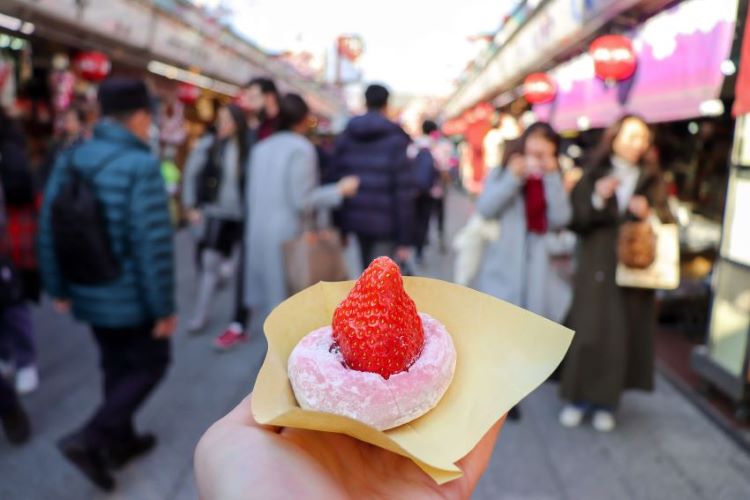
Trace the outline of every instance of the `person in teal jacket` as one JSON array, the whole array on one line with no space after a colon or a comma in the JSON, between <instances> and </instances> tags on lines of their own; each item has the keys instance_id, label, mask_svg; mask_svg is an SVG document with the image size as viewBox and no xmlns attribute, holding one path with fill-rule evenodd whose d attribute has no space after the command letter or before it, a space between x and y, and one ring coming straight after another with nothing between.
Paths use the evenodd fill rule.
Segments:
<instances>
[{"instance_id":1,"label":"person in teal jacket","mask_svg":"<svg viewBox=\"0 0 750 500\"><path fill-rule=\"evenodd\" d=\"M59 311L71 310L77 319L90 325L99 350L104 379L104 400L93 416L82 428L62 439L58 445L64 456L100 488L111 491L115 484L110 470L151 449L155 444L155 436L135 434L132 416L164 376L170 359L169 339L175 328L173 232L170 221L167 196L158 159L152 155L147 144L151 120L149 93L143 81L126 78L111 78L100 85L99 98L103 118L95 127L92 139L62 156L54 167L48 183L40 219L39 242L39 259L44 285ZM93 190L100 202L112 248L123 269L118 279L102 285L86 286L66 282L58 267L54 246L51 211L53 201L68 178L69 161L86 177L91 178Z\"/></svg>"}]
</instances>

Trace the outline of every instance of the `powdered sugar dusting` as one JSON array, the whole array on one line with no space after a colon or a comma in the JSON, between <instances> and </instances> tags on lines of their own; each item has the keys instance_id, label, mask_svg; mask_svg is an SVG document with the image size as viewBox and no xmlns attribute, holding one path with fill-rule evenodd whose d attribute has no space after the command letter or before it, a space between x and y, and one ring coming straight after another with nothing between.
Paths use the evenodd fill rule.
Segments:
<instances>
[{"instance_id":1,"label":"powdered sugar dusting","mask_svg":"<svg viewBox=\"0 0 750 500\"><path fill-rule=\"evenodd\" d=\"M425 343L421 355L407 371L395 374L387 380L377 373L361 372L347 368L340 352L330 347L334 344L331 326L318 329L305 336L292 351L288 361L288 373L297 401L302 408L342 415L359 420L380 430L392 428L417 418L433 408L440 400L451 382L455 368L456 353L451 337L442 324L425 313L420 313L425 335Z\"/></svg>"}]
</instances>

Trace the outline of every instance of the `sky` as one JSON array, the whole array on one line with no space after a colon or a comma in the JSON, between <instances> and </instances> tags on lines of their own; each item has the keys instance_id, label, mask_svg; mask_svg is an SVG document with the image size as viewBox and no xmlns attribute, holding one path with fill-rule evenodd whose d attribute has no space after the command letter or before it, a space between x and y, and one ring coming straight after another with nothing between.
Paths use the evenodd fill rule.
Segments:
<instances>
[{"instance_id":1,"label":"sky","mask_svg":"<svg viewBox=\"0 0 750 500\"><path fill-rule=\"evenodd\" d=\"M398 93L425 95L446 95L453 89L452 82L477 52L480 47L466 39L471 35L494 32L513 0L348 0L202 0L204 4L213 5L222 3L233 11L232 22L237 30L263 48L271 51L306 50L320 56L332 47L337 36L341 34L359 34L365 41L365 50L360 63L365 82L383 82Z\"/></svg>"}]
</instances>

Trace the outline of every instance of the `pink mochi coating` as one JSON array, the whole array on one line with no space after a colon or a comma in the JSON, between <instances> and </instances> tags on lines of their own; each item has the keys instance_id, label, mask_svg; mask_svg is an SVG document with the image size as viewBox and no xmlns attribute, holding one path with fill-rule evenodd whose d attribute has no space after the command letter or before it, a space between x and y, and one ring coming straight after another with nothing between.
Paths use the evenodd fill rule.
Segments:
<instances>
[{"instance_id":1,"label":"pink mochi coating","mask_svg":"<svg viewBox=\"0 0 750 500\"><path fill-rule=\"evenodd\" d=\"M379 430L394 428L422 416L437 405L450 384L454 374L456 359L456 352L450 335L442 324L425 313L420 313L424 330L425 343L421 354L408 370L393 375L387 380L377 373L357 371L346 367L343 357L337 349L331 349L334 343L331 326L322 327L306 335L293 350L288 361L288 373L298 404L305 409L342 415L358 420Z\"/></svg>"}]
</instances>

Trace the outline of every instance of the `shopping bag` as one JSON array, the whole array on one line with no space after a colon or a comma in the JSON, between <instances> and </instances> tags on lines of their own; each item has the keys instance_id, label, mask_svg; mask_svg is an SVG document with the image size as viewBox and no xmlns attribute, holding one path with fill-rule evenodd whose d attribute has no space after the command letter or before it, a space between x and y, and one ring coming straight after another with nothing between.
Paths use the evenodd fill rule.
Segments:
<instances>
[{"instance_id":1,"label":"shopping bag","mask_svg":"<svg viewBox=\"0 0 750 500\"><path fill-rule=\"evenodd\" d=\"M488 243L498 239L500 232L500 223L497 219L489 220L485 219L479 214L474 214L467 223L456 235L453 242L453 248L457 254L454 263L454 282L464 286L469 286L476 277L481 266L484 250Z\"/></svg>"},{"instance_id":2,"label":"shopping bag","mask_svg":"<svg viewBox=\"0 0 750 500\"><path fill-rule=\"evenodd\" d=\"M680 259L678 226L674 224L663 224L653 221L652 226L655 237L655 259L648 267L640 269L630 267L619 261L616 271L616 283L622 287L673 290L679 286L680 278Z\"/></svg>"},{"instance_id":3,"label":"shopping bag","mask_svg":"<svg viewBox=\"0 0 750 500\"><path fill-rule=\"evenodd\" d=\"M344 251L339 233L332 229L305 230L301 236L284 244L283 249L287 290L290 295L294 294L321 281L343 281L348 279L348 270L344 255Z\"/></svg>"}]
</instances>

